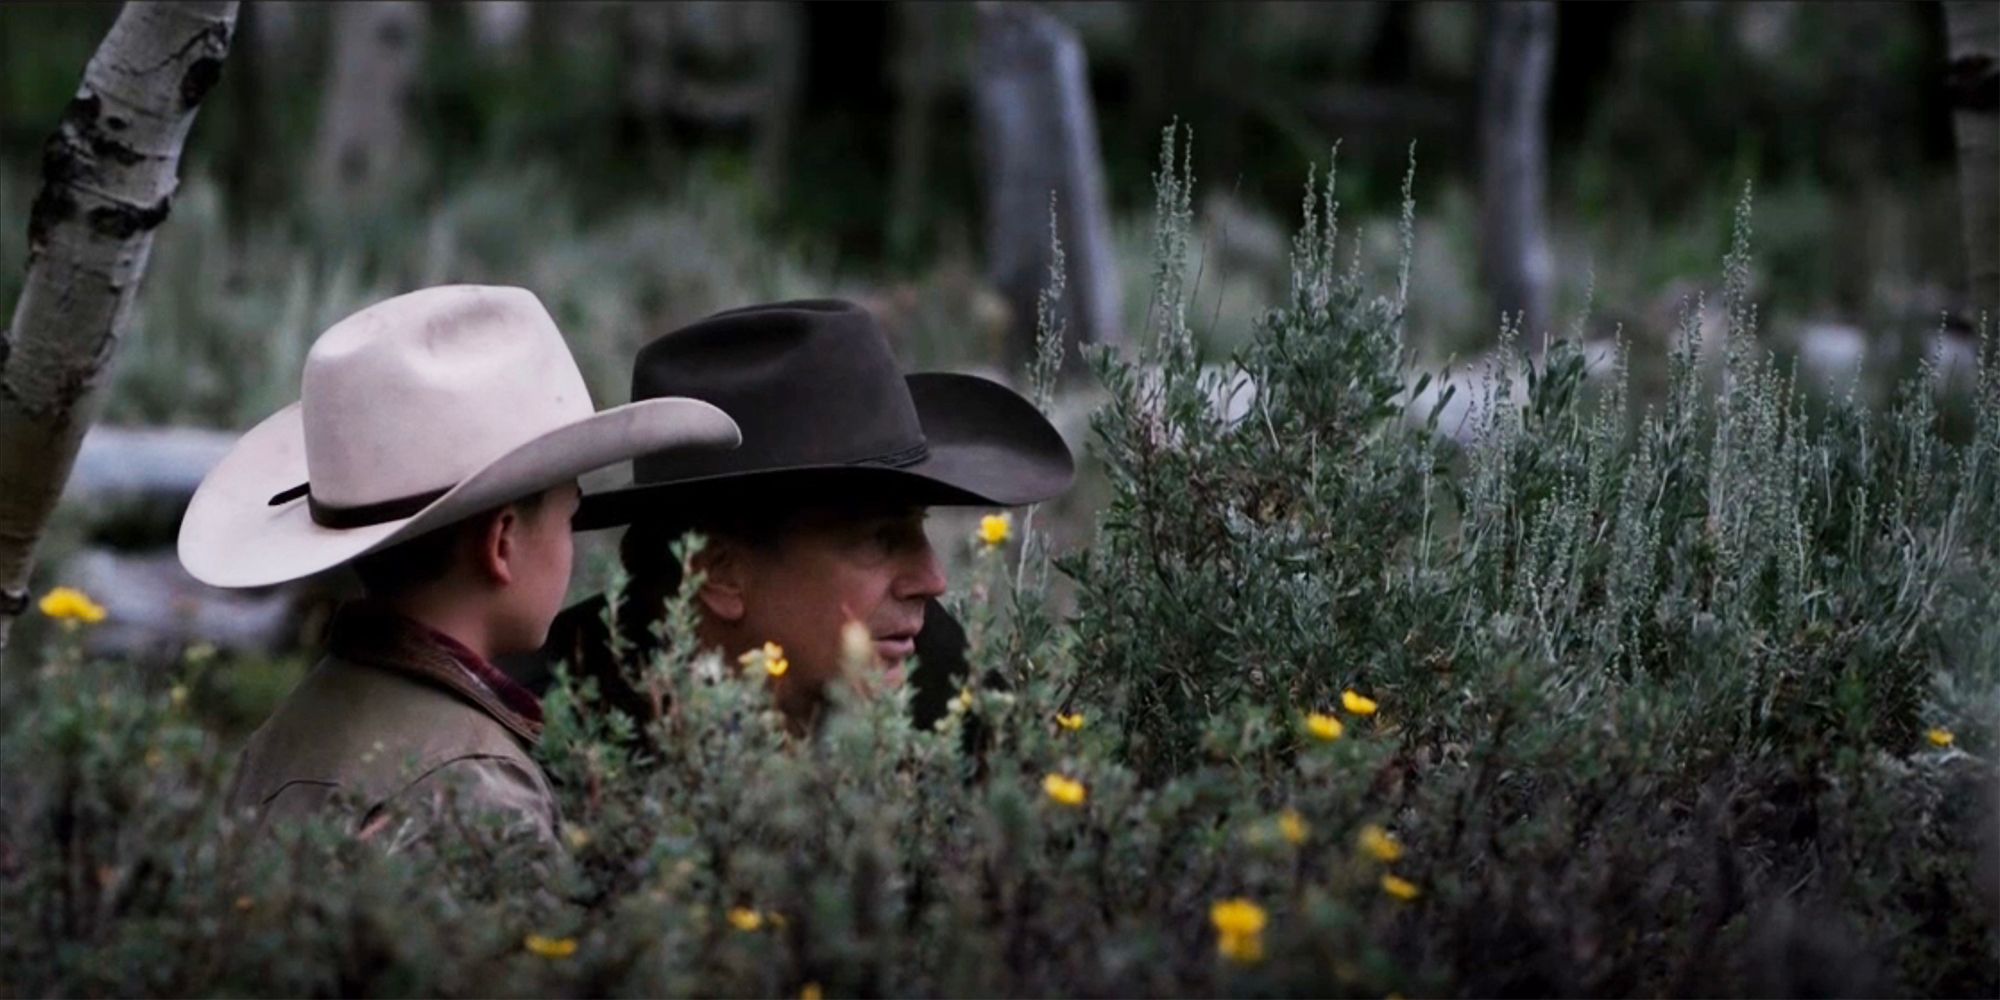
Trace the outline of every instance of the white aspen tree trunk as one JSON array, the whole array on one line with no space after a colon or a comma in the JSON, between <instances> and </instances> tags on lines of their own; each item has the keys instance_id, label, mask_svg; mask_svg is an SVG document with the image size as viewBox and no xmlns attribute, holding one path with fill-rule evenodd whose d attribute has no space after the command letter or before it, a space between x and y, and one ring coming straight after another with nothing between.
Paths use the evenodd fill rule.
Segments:
<instances>
[{"instance_id":1,"label":"white aspen tree trunk","mask_svg":"<svg viewBox=\"0 0 2000 1000\"><path fill-rule=\"evenodd\" d=\"M81 440L98 409L97 392L142 278L155 230L168 216L183 146L200 104L218 79L233 36L236 2L127 3L87 66L81 84L43 154L43 184L30 212L28 274L8 328L0 332L0 651L4 651L10 627L25 607L35 547L74 463Z\"/></svg>"},{"instance_id":2,"label":"white aspen tree trunk","mask_svg":"<svg viewBox=\"0 0 2000 1000\"><path fill-rule=\"evenodd\" d=\"M1546 230L1547 142L1547 110L1556 40L1555 7L1547 0L1493 3L1482 11L1485 19L1479 104L1480 200L1480 266L1489 298L1496 311L1523 314L1523 328L1533 335L1547 331L1551 320L1554 264Z\"/></svg>"},{"instance_id":3,"label":"white aspen tree trunk","mask_svg":"<svg viewBox=\"0 0 2000 1000\"><path fill-rule=\"evenodd\" d=\"M379 0L334 6L331 80L323 98L315 143L313 180L320 210L335 215L381 194L387 179L407 171L408 141L407 104L419 69L427 18L425 6L412 0Z\"/></svg>"},{"instance_id":4,"label":"white aspen tree trunk","mask_svg":"<svg viewBox=\"0 0 2000 1000\"><path fill-rule=\"evenodd\" d=\"M1121 305L1098 130L1089 90L1084 50L1072 30L1033 5L992 3L976 7L975 108L981 142L988 275L1010 306L1009 360L1018 365L1034 356L1037 298L1049 275L1049 198L1056 195L1061 240L1066 250L1068 291L1064 305L1068 370L1082 369L1077 344L1120 341Z\"/></svg>"},{"instance_id":5,"label":"white aspen tree trunk","mask_svg":"<svg viewBox=\"0 0 2000 1000\"><path fill-rule=\"evenodd\" d=\"M531 18L531 8L527 0L483 0L467 5L466 13L470 21L474 42L483 57L496 64L507 66L517 65L523 56Z\"/></svg>"},{"instance_id":6,"label":"white aspen tree trunk","mask_svg":"<svg viewBox=\"0 0 2000 1000\"><path fill-rule=\"evenodd\" d=\"M1988 0L1951 0L1944 4L1950 64L1948 79L1956 138L1963 237L1965 242L1971 319L1976 326L1983 311L1989 322L2000 322L2000 5Z\"/></svg>"}]
</instances>

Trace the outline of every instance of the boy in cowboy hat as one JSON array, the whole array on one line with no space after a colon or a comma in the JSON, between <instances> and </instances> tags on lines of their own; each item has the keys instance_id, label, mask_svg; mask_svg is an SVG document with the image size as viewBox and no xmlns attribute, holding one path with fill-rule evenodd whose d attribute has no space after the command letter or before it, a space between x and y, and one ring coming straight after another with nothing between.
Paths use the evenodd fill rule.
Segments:
<instances>
[{"instance_id":1,"label":"boy in cowboy hat","mask_svg":"<svg viewBox=\"0 0 2000 1000\"><path fill-rule=\"evenodd\" d=\"M819 710L825 685L841 673L843 625L863 625L876 663L898 673L914 655L921 661L914 708L920 720L938 715L958 683L951 670L962 665L963 634L935 602L947 583L923 529L926 507L937 505L1013 506L1046 500L1069 487L1073 460L1059 434L1027 400L1000 384L965 374L899 374L882 331L870 313L846 301L818 300L755 306L724 312L661 337L642 349L634 364L633 399L683 395L713 402L740 421L745 442L736 452L644 456L634 461L634 485L587 499L576 521L580 528L632 522L620 552L632 584L620 609L623 639L643 653L654 644L649 627L679 583L680 569L668 546L690 529L709 539L695 563L705 579L696 599L699 639L731 660L770 641L779 644L790 667L775 681L777 702L797 724L807 723ZM599 596L560 615L539 661L567 660L636 719L649 719L652 707L621 680ZM537 671L528 663L516 666L525 678Z\"/></svg>"},{"instance_id":2,"label":"boy in cowboy hat","mask_svg":"<svg viewBox=\"0 0 2000 1000\"><path fill-rule=\"evenodd\" d=\"M181 561L196 579L221 587L265 587L345 565L354 565L368 597L337 612L322 659L246 745L229 799L232 809L257 808L264 817L298 817L340 797L358 797L367 821L449 793L474 810L500 812L552 838L557 810L546 778L527 752L541 731L539 702L490 664L493 657L539 647L565 593L573 554L570 523L580 474L646 453L674 454L731 447L739 440L734 421L709 403L661 397L597 412L558 329L533 294L518 288L453 286L411 292L364 309L324 332L306 357L301 399L251 429L204 479L183 519L178 546Z\"/></svg>"}]
</instances>

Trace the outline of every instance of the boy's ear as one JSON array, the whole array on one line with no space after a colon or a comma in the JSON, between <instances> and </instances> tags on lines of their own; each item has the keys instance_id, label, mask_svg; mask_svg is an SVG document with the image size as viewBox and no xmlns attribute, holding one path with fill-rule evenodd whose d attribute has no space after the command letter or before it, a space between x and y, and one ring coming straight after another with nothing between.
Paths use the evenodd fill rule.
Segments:
<instances>
[{"instance_id":1,"label":"boy's ear","mask_svg":"<svg viewBox=\"0 0 2000 1000\"><path fill-rule=\"evenodd\" d=\"M520 516L514 505L508 504L482 518L476 534L476 568L480 579L503 586L513 583L516 571L511 562L518 552L518 532L521 526Z\"/></svg>"},{"instance_id":2,"label":"boy's ear","mask_svg":"<svg viewBox=\"0 0 2000 1000\"><path fill-rule=\"evenodd\" d=\"M720 621L735 622L742 620L746 610L745 583L746 564L740 548L727 539L713 539L693 558L693 569L703 574L703 583L696 596L706 610Z\"/></svg>"}]
</instances>

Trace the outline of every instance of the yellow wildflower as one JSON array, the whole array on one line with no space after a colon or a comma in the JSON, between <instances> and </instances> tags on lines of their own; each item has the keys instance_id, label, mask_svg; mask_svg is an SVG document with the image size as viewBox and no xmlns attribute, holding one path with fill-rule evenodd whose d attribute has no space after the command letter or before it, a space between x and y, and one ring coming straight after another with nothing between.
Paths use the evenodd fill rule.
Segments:
<instances>
[{"instance_id":1,"label":"yellow wildflower","mask_svg":"<svg viewBox=\"0 0 2000 1000\"><path fill-rule=\"evenodd\" d=\"M1062 714L1056 715L1056 721L1062 729L1073 732L1080 730L1085 726L1086 718L1082 713Z\"/></svg>"},{"instance_id":2,"label":"yellow wildflower","mask_svg":"<svg viewBox=\"0 0 2000 1000\"><path fill-rule=\"evenodd\" d=\"M1268 914L1261 906L1247 899L1235 898L1214 903L1211 908L1211 922L1218 933L1217 949L1220 956L1239 963L1248 964L1260 962L1264 958L1262 933L1268 922Z\"/></svg>"},{"instance_id":3,"label":"yellow wildflower","mask_svg":"<svg viewBox=\"0 0 2000 1000\"><path fill-rule=\"evenodd\" d=\"M1323 742L1330 742L1340 739L1344 732L1344 726L1338 719L1328 714L1313 711L1305 717L1305 728L1310 735Z\"/></svg>"},{"instance_id":4,"label":"yellow wildflower","mask_svg":"<svg viewBox=\"0 0 2000 1000\"><path fill-rule=\"evenodd\" d=\"M815 981L809 981L801 987L799 996L801 1000L823 1000L824 995L823 990L819 983Z\"/></svg>"},{"instance_id":5,"label":"yellow wildflower","mask_svg":"<svg viewBox=\"0 0 2000 1000\"><path fill-rule=\"evenodd\" d=\"M982 517L976 537L988 549L998 548L1011 538L1012 524L1011 515L1005 512Z\"/></svg>"},{"instance_id":6,"label":"yellow wildflower","mask_svg":"<svg viewBox=\"0 0 2000 1000\"><path fill-rule=\"evenodd\" d=\"M1043 785L1046 795L1052 800L1062 805L1074 808L1082 806L1087 799L1087 790L1083 783L1057 773L1050 773L1045 777Z\"/></svg>"},{"instance_id":7,"label":"yellow wildflower","mask_svg":"<svg viewBox=\"0 0 2000 1000\"><path fill-rule=\"evenodd\" d=\"M566 822L563 826L563 837L572 851L579 851L586 847L592 842L593 838L589 830L582 826Z\"/></svg>"},{"instance_id":8,"label":"yellow wildflower","mask_svg":"<svg viewBox=\"0 0 2000 1000\"><path fill-rule=\"evenodd\" d=\"M1394 836L1379 825L1367 824L1360 830L1357 840L1363 851L1377 861L1387 864L1400 860L1404 853L1404 848Z\"/></svg>"},{"instance_id":9,"label":"yellow wildflower","mask_svg":"<svg viewBox=\"0 0 2000 1000\"><path fill-rule=\"evenodd\" d=\"M73 627L76 623L95 624L102 622L107 616L106 610L88 597L84 592L71 587L62 586L54 588L39 601L39 609L44 615Z\"/></svg>"},{"instance_id":10,"label":"yellow wildflower","mask_svg":"<svg viewBox=\"0 0 2000 1000\"><path fill-rule=\"evenodd\" d=\"M972 690L968 687L963 689L948 702L948 709L950 713L955 715L967 713L971 708L973 701Z\"/></svg>"},{"instance_id":11,"label":"yellow wildflower","mask_svg":"<svg viewBox=\"0 0 2000 1000\"><path fill-rule=\"evenodd\" d=\"M1342 693L1342 705L1350 713L1361 716L1372 716L1377 712L1378 706L1376 701L1359 694L1352 689L1348 689Z\"/></svg>"},{"instance_id":12,"label":"yellow wildflower","mask_svg":"<svg viewBox=\"0 0 2000 1000\"><path fill-rule=\"evenodd\" d=\"M766 641L760 648L751 650L739 657L739 662L746 667L761 663L768 675L775 678L783 676L790 667L782 648L778 643Z\"/></svg>"},{"instance_id":13,"label":"yellow wildflower","mask_svg":"<svg viewBox=\"0 0 2000 1000\"><path fill-rule=\"evenodd\" d=\"M1949 748L1955 743L1955 735L1949 730L1942 728L1931 728L1926 735L1929 742L1934 746L1940 748Z\"/></svg>"},{"instance_id":14,"label":"yellow wildflower","mask_svg":"<svg viewBox=\"0 0 2000 1000\"><path fill-rule=\"evenodd\" d=\"M526 950L544 959L560 960L569 958L575 954L578 946L575 938L553 938L537 934L528 934L523 943Z\"/></svg>"},{"instance_id":15,"label":"yellow wildflower","mask_svg":"<svg viewBox=\"0 0 2000 1000\"><path fill-rule=\"evenodd\" d=\"M1413 883L1390 873L1384 873L1381 878L1380 883L1382 890L1389 895L1399 900L1408 901L1417 898L1421 893L1420 889Z\"/></svg>"},{"instance_id":16,"label":"yellow wildflower","mask_svg":"<svg viewBox=\"0 0 2000 1000\"><path fill-rule=\"evenodd\" d=\"M1302 844L1308 837L1310 830L1309 825L1295 809L1286 808L1278 817L1276 822L1280 835L1290 844L1296 846Z\"/></svg>"},{"instance_id":17,"label":"yellow wildflower","mask_svg":"<svg viewBox=\"0 0 2000 1000\"><path fill-rule=\"evenodd\" d=\"M754 909L743 907L735 907L728 912L727 917L730 924L736 929L747 933L757 931L764 923L763 915Z\"/></svg>"}]
</instances>

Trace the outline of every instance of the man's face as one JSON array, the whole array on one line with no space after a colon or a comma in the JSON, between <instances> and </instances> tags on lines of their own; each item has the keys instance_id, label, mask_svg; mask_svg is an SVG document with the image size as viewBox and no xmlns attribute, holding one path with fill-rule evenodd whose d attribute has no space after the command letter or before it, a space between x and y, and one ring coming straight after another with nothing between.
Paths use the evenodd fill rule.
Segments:
<instances>
[{"instance_id":1,"label":"man's face","mask_svg":"<svg viewBox=\"0 0 2000 1000\"><path fill-rule=\"evenodd\" d=\"M947 582L924 531L925 509L900 505L810 510L794 518L780 537L768 545L735 547L743 616L731 630L737 640L727 652L733 655L769 640L783 646L791 667L778 684L779 704L795 717L809 710L826 683L839 676L842 664L842 627L856 621L868 632L877 666L898 676L914 651L916 636L923 626L925 602L943 593Z\"/></svg>"}]
</instances>

